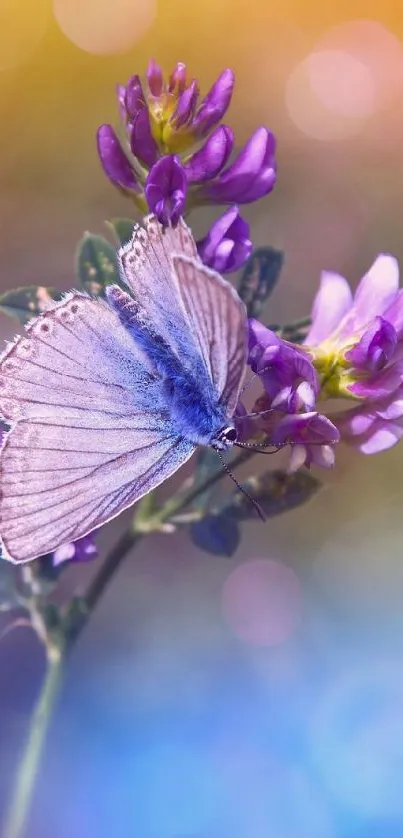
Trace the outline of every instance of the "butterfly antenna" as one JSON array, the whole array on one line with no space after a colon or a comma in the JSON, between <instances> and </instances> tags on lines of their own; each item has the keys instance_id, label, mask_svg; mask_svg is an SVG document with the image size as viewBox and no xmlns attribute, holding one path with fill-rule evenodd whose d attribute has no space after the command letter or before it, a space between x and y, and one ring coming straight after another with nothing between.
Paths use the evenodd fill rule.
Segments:
<instances>
[{"instance_id":1,"label":"butterfly antenna","mask_svg":"<svg viewBox=\"0 0 403 838\"><path fill-rule=\"evenodd\" d=\"M219 449L215 449L220 459L222 467L225 473L230 477L237 487L240 492L247 498L254 507L262 521L266 521L266 517L264 511L260 505L245 489L239 482L232 472L227 463L224 459Z\"/></svg>"},{"instance_id":2,"label":"butterfly antenna","mask_svg":"<svg viewBox=\"0 0 403 838\"><path fill-rule=\"evenodd\" d=\"M272 455L278 453L282 448L302 444L300 443L289 440L284 442L275 444L270 442L264 443L265 442L254 444L252 443L240 442L234 443L237 447L249 449L259 453ZM338 444L339 440L333 440L323 441L316 440L312 441L306 441L307 445L319 446L324 445L334 445ZM263 450L269 448L275 449L271 451Z\"/></svg>"},{"instance_id":3,"label":"butterfly antenna","mask_svg":"<svg viewBox=\"0 0 403 838\"><path fill-rule=\"evenodd\" d=\"M257 453L262 453L270 455L278 453L279 450L290 443L273 444L275 443L256 443L258 444L242 442L238 442L234 444L238 447L255 451ZM271 451L263 450L269 448L275 449Z\"/></svg>"}]
</instances>

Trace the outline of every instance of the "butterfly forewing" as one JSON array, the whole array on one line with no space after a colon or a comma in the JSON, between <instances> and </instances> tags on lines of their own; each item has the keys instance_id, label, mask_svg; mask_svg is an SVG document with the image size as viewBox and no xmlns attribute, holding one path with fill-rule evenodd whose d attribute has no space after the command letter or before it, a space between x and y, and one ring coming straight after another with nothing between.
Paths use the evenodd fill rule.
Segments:
<instances>
[{"instance_id":1,"label":"butterfly forewing","mask_svg":"<svg viewBox=\"0 0 403 838\"><path fill-rule=\"evenodd\" d=\"M0 367L0 413L12 426L4 440L1 453L0 498L0 527L3 556L19 563L51 551L64 542L77 539L113 517L164 480L191 456L195 446L181 438L160 398L160 384L148 369L147 359L139 352L114 311L106 303L73 293L60 304L37 319L4 355Z\"/></svg>"}]
</instances>

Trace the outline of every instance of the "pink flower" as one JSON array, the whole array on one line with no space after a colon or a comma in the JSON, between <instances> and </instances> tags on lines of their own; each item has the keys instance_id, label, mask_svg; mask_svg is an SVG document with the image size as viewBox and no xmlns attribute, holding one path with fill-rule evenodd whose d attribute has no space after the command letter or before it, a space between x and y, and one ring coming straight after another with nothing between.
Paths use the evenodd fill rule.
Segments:
<instances>
[{"instance_id":1,"label":"pink flower","mask_svg":"<svg viewBox=\"0 0 403 838\"><path fill-rule=\"evenodd\" d=\"M305 348L309 353L319 377L322 396L346 397L359 403L348 411L333 413L332 418L340 431L342 438L355 446L364 453L374 453L393 446L403 434L403 290L399 289L398 261L389 255L381 254L360 282L353 298L348 282L339 275L326 272L322 274L320 287L313 306L311 327L305 341Z\"/></svg>"}]
</instances>

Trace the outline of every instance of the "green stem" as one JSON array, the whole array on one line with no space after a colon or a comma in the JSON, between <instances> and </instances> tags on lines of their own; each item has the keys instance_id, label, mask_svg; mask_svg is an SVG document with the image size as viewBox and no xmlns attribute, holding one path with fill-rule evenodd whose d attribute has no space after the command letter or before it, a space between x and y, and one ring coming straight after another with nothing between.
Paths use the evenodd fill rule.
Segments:
<instances>
[{"instance_id":1,"label":"green stem","mask_svg":"<svg viewBox=\"0 0 403 838\"><path fill-rule=\"evenodd\" d=\"M33 712L27 740L18 769L16 786L13 792L5 822L3 838L22 838L26 827L37 774L45 739L60 686L62 673L63 657L62 651L53 649L48 656L47 669L42 688Z\"/></svg>"}]
</instances>

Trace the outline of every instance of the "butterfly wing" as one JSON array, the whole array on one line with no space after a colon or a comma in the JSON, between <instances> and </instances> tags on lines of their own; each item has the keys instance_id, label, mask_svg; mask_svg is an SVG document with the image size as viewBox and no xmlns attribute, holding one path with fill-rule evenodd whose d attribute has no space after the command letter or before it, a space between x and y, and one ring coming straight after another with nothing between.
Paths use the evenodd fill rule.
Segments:
<instances>
[{"instance_id":1,"label":"butterfly wing","mask_svg":"<svg viewBox=\"0 0 403 838\"><path fill-rule=\"evenodd\" d=\"M154 216L148 216L144 222L145 226L135 225L132 240L118 251L122 277L136 300L139 317L162 337L189 371L195 370L195 359L202 359L205 371L215 386L218 400L227 407L228 416L232 416L236 406L246 367L247 348L246 309L233 286L214 272L205 267L199 258L194 240L190 230L182 219L176 228L163 229Z\"/></svg>"},{"instance_id":2,"label":"butterfly wing","mask_svg":"<svg viewBox=\"0 0 403 838\"><path fill-rule=\"evenodd\" d=\"M38 317L4 354L0 364L0 412L11 428L4 438L0 456L0 528L3 556L15 562L25 561L52 551L63 543L79 538L117 515L176 471L193 453L194 445L180 437L161 401L159 381L121 323L116 312L102 300L94 300L82 294L72 293L51 309Z\"/></svg>"},{"instance_id":3,"label":"butterfly wing","mask_svg":"<svg viewBox=\"0 0 403 838\"><path fill-rule=\"evenodd\" d=\"M216 273L192 258L181 255L173 258L174 269L179 281L181 298L191 329L215 386L220 401L227 409L229 418L234 413L246 370L247 348L246 308L232 285Z\"/></svg>"}]
</instances>

